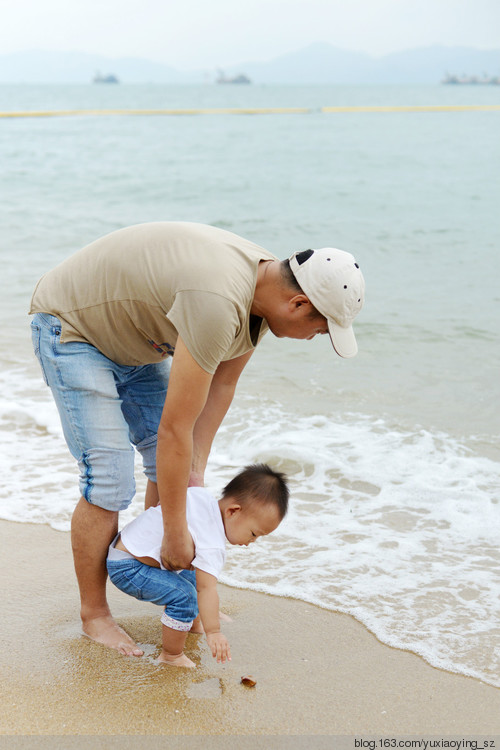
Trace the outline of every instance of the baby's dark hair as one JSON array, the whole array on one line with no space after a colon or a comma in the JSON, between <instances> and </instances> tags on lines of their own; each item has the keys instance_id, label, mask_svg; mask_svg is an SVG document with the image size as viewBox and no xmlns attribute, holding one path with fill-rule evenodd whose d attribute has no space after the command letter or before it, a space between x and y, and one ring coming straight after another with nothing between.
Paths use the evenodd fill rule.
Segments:
<instances>
[{"instance_id":1,"label":"baby's dark hair","mask_svg":"<svg viewBox=\"0 0 500 750\"><path fill-rule=\"evenodd\" d=\"M274 470L266 464L260 463L248 466L231 480L223 490L222 499L230 496L236 500L243 506L248 502L255 501L264 504L271 504L276 507L282 520L286 514L288 509L289 492L285 475Z\"/></svg>"}]
</instances>

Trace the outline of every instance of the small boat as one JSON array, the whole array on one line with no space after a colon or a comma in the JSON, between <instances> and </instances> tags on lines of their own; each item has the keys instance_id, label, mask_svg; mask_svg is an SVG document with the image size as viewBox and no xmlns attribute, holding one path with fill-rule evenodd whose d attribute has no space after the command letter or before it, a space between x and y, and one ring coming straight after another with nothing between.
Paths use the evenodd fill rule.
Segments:
<instances>
[{"instance_id":1,"label":"small boat","mask_svg":"<svg viewBox=\"0 0 500 750\"><path fill-rule=\"evenodd\" d=\"M441 82L442 84L457 85L500 85L500 77L484 75L481 77L464 75L461 77L454 75L446 74Z\"/></svg>"},{"instance_id":2,"label":"small boat","mask_svg":"<svg viewBox=\"0 0 500 750\"><path fill-rule=\"evenodd\" d=\"M119 84L119 80L116 75L112 74L104 75L98 72L93 79L93 83Z\"/></svg>"},{"instance_id":3,"label":"small boat","mask_svg":"<svg viewBox=\"0 0 500 750\"><path fill-rule=\"evenodd\" d=\"M244 74L240 74L233 76L226 76L223 71L219 71L216 81L219 84L250 84L251 82L250 78Z\"/></svg>"}]
</instances>

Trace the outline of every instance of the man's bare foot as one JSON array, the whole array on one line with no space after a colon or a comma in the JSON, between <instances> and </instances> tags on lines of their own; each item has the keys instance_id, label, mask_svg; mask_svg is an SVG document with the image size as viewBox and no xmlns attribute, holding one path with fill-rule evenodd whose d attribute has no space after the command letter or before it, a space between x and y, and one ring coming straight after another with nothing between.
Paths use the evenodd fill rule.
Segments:
<instances>
[{"instance_id":1,"label":"man's bare foot","mask_svg":"<svg viewBox=\"0 0 500 750\"><path fill-rule=\"evenodd\" d=\"M191 660L183 653L175 655L167 654L163 649L158 660L160 662L172 666L188 668L196 668L196 664Z\"/></svg>"},{"instance_id":2,"label":"man's bare foot","mask_svg":"<svg viewBox=\"0 0 500 750\"><path fill-rule=\"evenodd\" d=\"M204 629L201 620L200 616L198 615L193 622L193 623L189 632L190 632L194 634L202 634L204 633Z\"/></svg>"},{"instance_id":3,"label":"man's bare foot","mask_svg":"<svg viewBox=\"0 0 500 750\"><path fill-rule=\"evenodd\" d=\"M92 640L114 649L126 656L142 656L144 652L137 646L133 640L113 619L110 615L90 619L82 623L82 630L83 634Z\"/></svg>"}]
</instances>

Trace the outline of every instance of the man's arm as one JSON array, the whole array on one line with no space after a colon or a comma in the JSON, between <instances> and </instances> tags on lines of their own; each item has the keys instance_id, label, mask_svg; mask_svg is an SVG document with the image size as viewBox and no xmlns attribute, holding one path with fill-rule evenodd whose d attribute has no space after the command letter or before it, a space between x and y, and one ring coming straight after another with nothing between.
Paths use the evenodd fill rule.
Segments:
<instances>
[{"instance_id":1,"label":"man's arm","mask_svg":"<svg viewBox=\"0 0 500 750\"><path fill-rule=\"evenodd\" d=\"M219 662L224 662L231 659L231 654L229 644L225 636L220 632L219 599L217 589L217 579L212 575L204 571L197 569L196 576L199 611L208 644L214 657Z\"/></svg>"},{"instance_id":2,"label":"man's arm","mask_svg":"<svg viewBox=\"0 0 500 750\"><path fill-rule=\"evenodd\" d=\"M253 352L251 351L239 357L220 363L212 379L206 404L196 422L193 435L194 440L192 472L190 480L191 485L196 484L202 487L205 469L213 440L233 399L236 386L242 372Z\"/></svg>"},{"instance_id":3,"label":"man's arm","mask_svg":"<svg viewBox=\"0 0 500 750\"><path fill-rule=\"evenodd\" d=\"M179 336L173 359L166 399L158 431L157 454L157 480L158 492L164 523L164 537L162 547L162 561L166 568L188 568L194 556L194 546L187 528L186 515L186 495L192 464L194 426L207 401L212 375L204 371L196 362L190 354L181 338Z\"/></svg>"},{"instance_id":4,"label":"man's arm","mask_svg":"<svg viewBox=\"0 0 500 750\"><path fill-rule=\"evenodd\" d=\"M251 352L233 360L221 363L213 376L202 369L192 357L184 343L179 336L173 359L166 399L158 432L157 459L157 472L158 492L164 520L165 534L162 549L162 561L166 568L188 568L194 556L193 542L186 527L186 494L188 485L203 485L203 475L213 439L231 403L238 378L250 356Z\"/></svg>"}]
</instances>

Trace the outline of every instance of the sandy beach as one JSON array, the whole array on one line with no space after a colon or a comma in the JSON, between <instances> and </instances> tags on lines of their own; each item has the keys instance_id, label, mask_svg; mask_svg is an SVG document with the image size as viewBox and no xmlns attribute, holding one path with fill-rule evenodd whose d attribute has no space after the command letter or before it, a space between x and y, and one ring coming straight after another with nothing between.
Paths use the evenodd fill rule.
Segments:
<instances>
[{"instance_id":1,"label":"sandy beach","mask_svg":"<svg viewBox=\"0 0 500 750\"><path fill-rule=\"evenodd\" d=\"M416 655L386 647L352 618L296 601L220 586L221 608L233 620L223 625L232 647L233 661L227 666L217 665L209 653L203 636L188 636L187 653L198 665L196 670L176 670L155 664L160 638L159 608L138 602L109 586L110 603L117 619L144 647L145 657L129 660L80 635L77 590L72 564L69 534L41 525L2 522L2 583L1 732L3 747L43 747L43 735L75 736L64 747L83 747L90 736L94 748L98 736L117 737L124 748L139 735L192 735L192 748L201 735L254 737L251 747L258 747L257 736L273 736L279 748L280 735L311 747L310 735L315 735L314 748L336 735L348 742L349 738L373 736L500 736L500 690L473 679L432 668ZM243 687L239 678L250 673L258 683L253 688Z\"/></svg>"}]
</instances>

